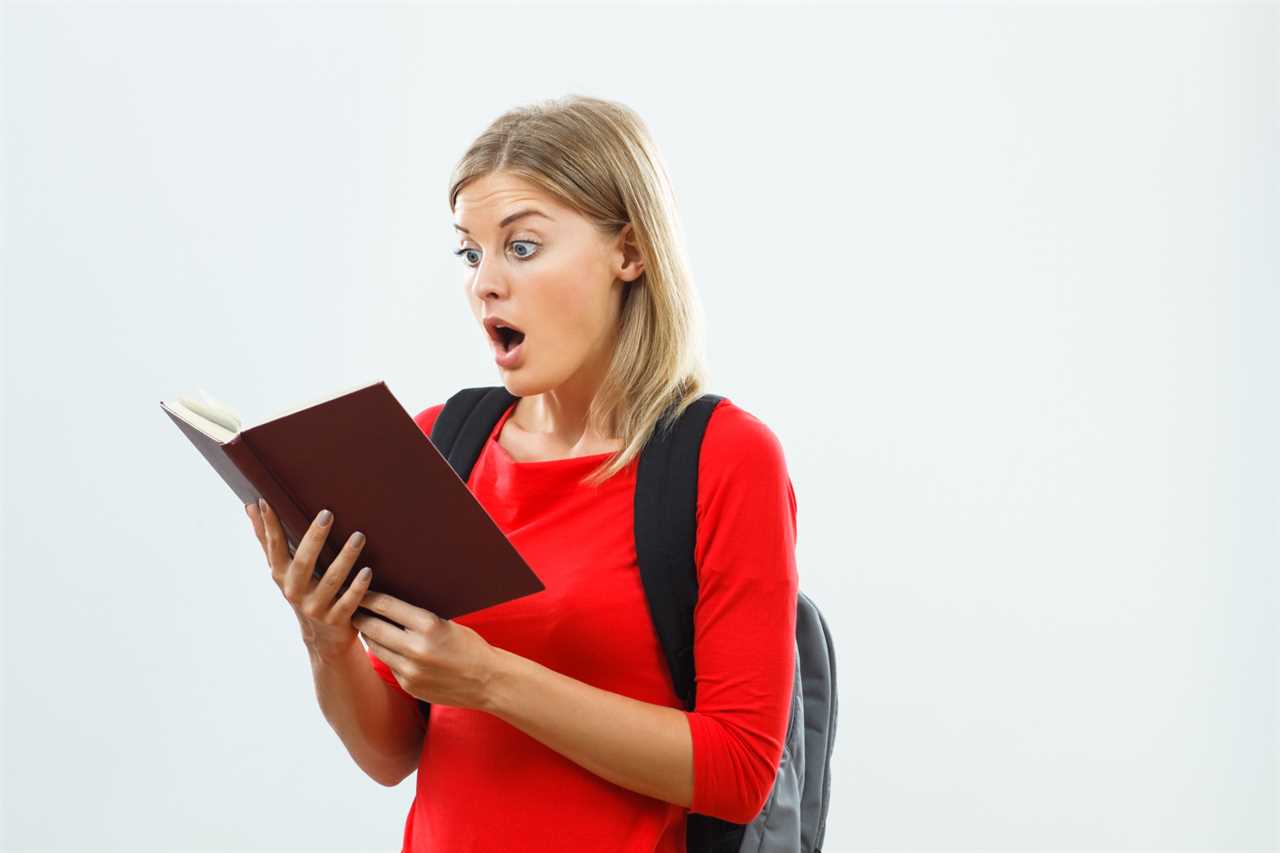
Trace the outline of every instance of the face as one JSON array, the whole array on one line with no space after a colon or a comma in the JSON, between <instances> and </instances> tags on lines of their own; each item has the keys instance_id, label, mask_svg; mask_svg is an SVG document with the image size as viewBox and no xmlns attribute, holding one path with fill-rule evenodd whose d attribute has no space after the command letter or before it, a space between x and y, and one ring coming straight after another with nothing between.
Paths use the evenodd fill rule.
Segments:
<instances>
[{"instance_id":1,"label":"face","mask_svg":"<svg viewBox=\"0 0 1280 853\"><path fill-rule=\"evenodd\" d=\"M523 398L575 383L589 396L593 383L601 378L613 351L626 284L640 275L644 267L635 248L630 223L617 235L604 235L592 222L519 177L497 172L472 181L456 197L454 219L466 296L478 327L496 357L504 350L502 343L492 342L483 322L486 317L498 316L525 334L508 365L497 364L508 392ZM535 211L506 223L513 214Z\"/></svg>"}]
</instances>

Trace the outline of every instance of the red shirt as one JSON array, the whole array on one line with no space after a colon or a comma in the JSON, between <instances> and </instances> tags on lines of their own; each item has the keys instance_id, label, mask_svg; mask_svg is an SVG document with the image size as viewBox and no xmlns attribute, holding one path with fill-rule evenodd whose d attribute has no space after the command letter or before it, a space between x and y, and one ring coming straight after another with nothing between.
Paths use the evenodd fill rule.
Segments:
<instances>
[{"instance_id":1,"label":"red shirt","mask_svg":"<svg viewBox=\"0 0 1280 853\"><path fill-rule=\"evenodd\" d=\"M794 673L796 598L796 502L780 442L765 424L726 398L713 409L700 451L695 558L700 588L695 613L696 709L685 714L691 733L694 780L692 811L746 824L760 812L772 788L788 723ZM683 710L649 614L634 547L633 514L636 460L596 488L576 483L610 454L541 461L516 462L496 440L514 405L495 426L467 482L468 487L544 583L543 591L455 618L493 644L586 683L643 701ZM432 706L416 779L416 794L404 828L403 853L470 853L584 850L636 853L684 853L687 808L621 787L594 774L491 713L445 705ZM414 420L427 436L443 403L419 413ZM382 680L404 692L387 666L367 651Z\"/></svg>"}]
</instances>

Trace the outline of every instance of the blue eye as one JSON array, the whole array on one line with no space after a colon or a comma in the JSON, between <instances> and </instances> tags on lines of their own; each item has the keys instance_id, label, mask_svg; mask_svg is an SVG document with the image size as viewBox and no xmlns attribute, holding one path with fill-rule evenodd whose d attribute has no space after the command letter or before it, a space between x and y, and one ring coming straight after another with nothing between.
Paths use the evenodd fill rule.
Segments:
<instances>
[{"instance_id":1,"label":"blue eye","mask_svg":"<svg viewBox=\"0 0 1280 853\"><path fill-rule=\"evenodd\" d=\"M527 244L533 246L541 245L535 241L527 240L519 240L517 241L512 241L511 245L513 246L519 244ZM517 253L517 257L524 259L529 257L537 251L532 249L528 254L521 255Z\"/></svg>"},{"instance_id":2,"label":"blue eye","mask_svg":"<svg viewBox=\"0 0 1280 853\"><path fill-rule=\"evenodd\" d=\"M463 247L453 251L453 254L462 257L464 264L473 268L476 264L467 261L465 256L469 253L478 253L479 250L469 247ZM519 240L508 243L509 247L521 244L527 244L533 246L540 246L541 244L536 241L528 240ZM526 260L536 254L536 249L523 254L515 253L517 258L521 260Z\"/></svg>"}]
</instances>

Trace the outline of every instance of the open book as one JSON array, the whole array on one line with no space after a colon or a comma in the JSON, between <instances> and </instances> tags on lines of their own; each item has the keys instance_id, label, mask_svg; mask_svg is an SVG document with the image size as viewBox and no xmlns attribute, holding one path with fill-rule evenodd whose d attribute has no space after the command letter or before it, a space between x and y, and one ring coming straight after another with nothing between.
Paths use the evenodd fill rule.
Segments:
<instances>
[{"instance_id":1,"label":"open book","mask_svg":"<svg viewBox=\"0 0 1280 853\"><path fill-rule=\"evenodd\" d=\"M273 508L284 529L291 555L319 511L327 507L335 515L315 566L315 577L321 577L353 531L362 530L367 539L339 590L344 591L360 568L368 564L374 572L369 589L389 594L448 619L544 590L543 584L479 502L381 380L296 408L246 429L233 409L202 391L160 402L164 410L238 497L242 506L263 497Z\"/></svg>"}]
</instances>

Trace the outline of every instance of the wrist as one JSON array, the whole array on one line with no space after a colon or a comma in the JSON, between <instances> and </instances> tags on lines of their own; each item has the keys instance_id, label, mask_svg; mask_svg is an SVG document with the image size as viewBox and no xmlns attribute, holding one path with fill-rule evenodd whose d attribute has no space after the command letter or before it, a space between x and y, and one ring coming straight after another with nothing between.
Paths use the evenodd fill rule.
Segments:
<instances>
[{"instance_id":1,"label":"wrist","mask_svg":"<svg viewBox=\"0 0 1280 853\"><path fill-rule=\"evenodd\" d=\"M312 665L331 665L343 662L351 656L353 649L359 649L363 655L364 648L354 635L349 642L340 648L318 641L313 638L304 638L304 645Z\"/></svg>"},{"instance_id":2,"label":"wrist","mask_svg":"<svg viewBox=\"0 0 1280 853\"><path fill-rule=\"evenodd\" d=\"M518 694L518 683L525 666L529 663L527 659L499 647L493 647L494 653L486 682L483 701L479 709L499 717L503 716L512 705L513 697Z\"/></svg>"}]
</instances>

